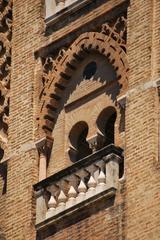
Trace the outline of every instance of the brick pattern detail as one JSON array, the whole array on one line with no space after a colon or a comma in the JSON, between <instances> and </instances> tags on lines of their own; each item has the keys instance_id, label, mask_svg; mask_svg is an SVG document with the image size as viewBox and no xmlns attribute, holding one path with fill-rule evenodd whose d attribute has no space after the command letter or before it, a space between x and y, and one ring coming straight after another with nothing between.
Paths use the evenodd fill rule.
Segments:
<instances>
[{"instance_id":1,"label":"brick pattern detail","mask_svg":"<svg viewBox=\"0 0 160 240\"><path fill-rule=\"evenodd\" d=\"M5 158L8 146L7 147L8 139L8 134L9 112L9 99L11 71L11 49L12 27L12 0L8 1L1 1L0 4L0 57L0 159Z\"/></svg>"},{"instance_id":2,"label":"brick pattern detail","mask_svg":"<svg viewBox=\"0 0 160 240\"><path fill-rule=\"evenodd\" d=\"M2 166L6 163L2 163L8 156L8 136L9 114L9 99L10 91L11 69L11 50L12 28L12 0L7 1L1 0L0 3L0 163L0 218L0 239L5 240L5 233L6 225L5 221L6 205L6 194L7 169Z\"/></svg>"},{"instance_id":3,"label":"brick pattern detail","mask_svg":"<svg viewBox=\"0 0 160 240\"><path fill-rule=\"evenodd\" d=\"M90 216L75 222L70 221L69 226L62 230L57 228L57 232L47 239L61 240L66 239L83 240L116 239L139 240L160 240L160 223L159 219L160 207L159 201L160 197L160 164L156 161L158 153L158 127L160 103L158 98L157 89L144 85L160 78L160 48L159 44L160 28L160 0L147 0L143 1L137 0L117 0L103 1L102 5L86 14L57 31L51 33L50 36L46 36L42 27L41 11L44 1L38 0L17 0L13 2L14 25L12 39L12 63L11 90L9 86L10 76L10 59L11 21L10 17L12 1L0 0L0 45L2 49L0 53L0 90L4 95L0 97L0 126L2 122L7 129L8 123L2 121L2 117L8 114L8 98L10 93L10 106L9 141L10 157L8 164L7 194L0 197L0 239L15 240L33 240L37 239L35 228L35 202L32 185L38 181L38 155L35 149L30 149L30 143L34 143L36 130L35 116L37 100L40 91L35 82L35 60L34 51L40 49L45 52L54 45L59 47L63 40L67 40L67 44L77 38L75 42L67 49L61 51L58 59L50 59L53 66L56 61L56 67L49 72L42 72L49 81L41 89L39 118L39 131L41 135L50 136L52 131L62 139L66 137L64 125L65 115L62 110L55 127L49 119L51 113L51 120L56 120L60 107L60 103L71 76L75 71L74 67L78 66L80 59L89 52L96 51L110 59L118 76L123 75L118 81L128 86L126 105L126 123L124 143L125 149L125 170L126 182L120 184L114 202L110 202L106 206ZM108 26L103 25L102 32L94 29L107 14L112 18L112 8L118 16L122 5L128 1L130 5L127 17L127 58L126 54L126 47L121 45L124 38L120 38L120 31L118 35L113 32L112 36L107 34ZM58 159L54 166L49 165L49 175L64 168L67 164L60 160L64 158L64 142L57 138L53 153L53 159ZM0 136L0 143L6 154L5 145ZM72 124L80 116L76 114L72 119ZM113 29L115 25L109 25L109 30ZM49 64L47 59L43 64L43 66ZM123 87L121 94L126 93ZM3 115L4 107L7 111ZM129 63L129 76L127 73ZM88 32L79 36L84 31ZM101 207L95 205L95 209ZM37 79L41 81L40 75ZM97 107L98 111L102 107ZM6 134L4 139L8 139ZM67 128L70 129L70 123Z\"/></svg>"},{"instance_id":4,"label":"brick pattern detail","mask_svg":"<svg viewBox=\"0 0 160 240\"><path fill-rule=\"evenodd\" d=\"M156 161L158 153L157 125L157 106L159 109L159 104L157 104L157 99L156 88L140 88L148 82L159 78L159 68L160 64L158 39L159 26L160 8L159 0L150 1L131 1L131 6L128 13L128 46L127 51L130 68L129 77L129 86L130 92L127 100L126 117L126 150L125 154L126 158L127 200L127 240L143 239L147 240L151 239L160 240L160 224L159 219L160 207L159 203L160 195L160 171Z\"/></svg>"},{"instance_id":5,"label":"brick pattern detail","mask_svg":"<svg viewBox=\"0 0 160 240\"><path fill-rule=\"evenodd\" d=\"M35 127L34 114L35 109L34 94L36 94L36 87L34 81L34 72L35 64L34 49L38 47L40 41L41 23L40 11L41 7L41 1L37 0L31 2L30 0L23 1L23 5L21 0L17 0L13 2L13 12L14 26L12 30L12 70L11 77L10 100L10 111L9 136L9 155L7 181L6 206L5 215L1 217L5 220L5 234L7 240L34 239L36 234L34 225L35 203L33 193L32 185L38 181L38 154L34 145L34 131Z\"/></svg>"}]
</instances>

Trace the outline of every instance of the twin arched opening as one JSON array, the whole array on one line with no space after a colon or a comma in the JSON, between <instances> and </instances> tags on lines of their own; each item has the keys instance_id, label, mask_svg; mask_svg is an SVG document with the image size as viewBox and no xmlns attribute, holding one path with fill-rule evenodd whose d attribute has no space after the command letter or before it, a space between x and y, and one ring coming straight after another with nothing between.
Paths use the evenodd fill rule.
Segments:
<instances>
[{"instance_id":1,"label":"twin arched opening","mask_svg":"<svg viewBox=\"0 0 160 240\"><path fill-rule=\"evenodd\" d=\"M89 127L87 123L84 121L80 121L75 124L71 129L68 137L70 144L69 155L71 162L75 162L93 153L93 150L89 140L87 140L88 131ZM96 144L96 149L94 150L99 150L104 147L110 144L114 144L115 140L115 123L117 115L116 110L114 107L107 107L101 112L97 118L96 124L97 126L96 140L95 138Z\"/></svg>"}]
</instances>

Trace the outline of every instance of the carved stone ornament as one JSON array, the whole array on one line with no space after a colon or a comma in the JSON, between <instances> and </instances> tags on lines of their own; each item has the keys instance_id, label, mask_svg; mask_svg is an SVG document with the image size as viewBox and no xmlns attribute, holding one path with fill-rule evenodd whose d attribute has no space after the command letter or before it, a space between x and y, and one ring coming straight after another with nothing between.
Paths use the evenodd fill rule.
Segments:
<instances>
[{"instance_id":1,"label":"carved stone ornament","mask_svg":"<svg viewBox=\"0 0 160 240\"><path fill-rule=\"evenodd\" d=\"M11 66L11 49L12 27L12 0L0 0L0 161L3 157L5 152L5 149L7 149L8 135L9 113L9 100L10 88Z\"/></svg>"}]
</instances>

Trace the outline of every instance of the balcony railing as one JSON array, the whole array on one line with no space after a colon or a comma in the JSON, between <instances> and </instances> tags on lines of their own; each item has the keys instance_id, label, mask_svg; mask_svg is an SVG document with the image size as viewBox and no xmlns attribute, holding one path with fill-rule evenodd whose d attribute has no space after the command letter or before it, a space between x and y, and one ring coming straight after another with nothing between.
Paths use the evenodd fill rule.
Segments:
<instances>
[{"instance_id":1,"label":"balcony railing","mask_svg":"<svg viewBox=\"0 0 160 240\"><path fill-rule=\"evenodd\" d=\"M49 225L54 224L61 219L67 217L80 210L86 208L88 209L91 204L101 199L114 197L118 186L119 172L119 165L122 160L123 162L122 149L118 148L112 144L86 157L72 165L61 171L34 185L34 189L36 193L37 198L36 215L36 225L37 229L42 229L49 224Z\"/></svg>"}]
</instances>

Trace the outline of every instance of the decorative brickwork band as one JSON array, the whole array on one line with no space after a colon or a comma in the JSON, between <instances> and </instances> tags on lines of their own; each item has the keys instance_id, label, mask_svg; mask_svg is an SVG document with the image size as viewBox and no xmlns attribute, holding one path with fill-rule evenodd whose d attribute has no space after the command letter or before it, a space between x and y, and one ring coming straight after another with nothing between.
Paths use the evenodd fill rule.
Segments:
<instances>
[{"instance_id":1,"label":"decorative brickwork band","mask_svg":"<svg viewBox=\"0 0 160 240\"><path fill-rule=\"evenodd\" d=\"M9 97L11 70L10 72L11 64L11 49L12 27L12 2L11 0L9 1L0 1L0 159L2 159L4 155L5 150L7 147L8 138L9 108Z\"/></svg>"}]
</instances>

